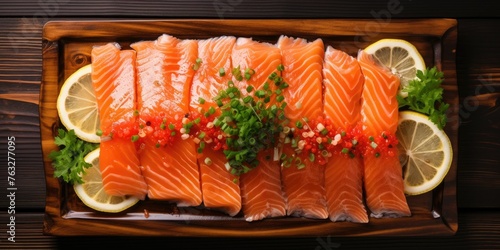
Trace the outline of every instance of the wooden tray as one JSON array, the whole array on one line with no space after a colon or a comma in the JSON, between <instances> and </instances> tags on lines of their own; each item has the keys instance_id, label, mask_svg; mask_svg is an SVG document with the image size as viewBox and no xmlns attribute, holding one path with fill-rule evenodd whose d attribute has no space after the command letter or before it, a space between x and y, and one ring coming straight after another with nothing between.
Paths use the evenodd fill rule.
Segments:
<instances>
[{"instance_id":1,"label":"wooden tray","mask_svg":"<svg viewBox=\"0 0 500 250\"><path fill-rule=\"evenodd\" d=\"M286 236L320 236L429 235L452 235L457 231L456 178L457 165L458 97L455 66L456 20L447 19L390 20L328 19L298 20L182 20L61 21L49 22L43 27L43 73L40 99L40 119L42 144L47 191L44 232L51 235L100 235L159 236L215 236L238 237L263 236L267 237ZM445 73L445 101L451 105L446 132L451 140L454 153L451 169L441 185L431 192L422 195L407 197L412 213L412 217L392 219L379 219L371 218L369 224L360 224L288 217L247 223L241 216L232 218L223 214L200 208L178 208L170 203L146 200L120 214L107 214L96 212L86 207L75 195L72 187L53 177L53 170L48 154L57 148L53 141L54 133L60 125L57 114L56 103L59 87L69 75L82 66L90 63L90 53L93 45L116 41L126 49L131 42L155 39L164 33L181 38L200 39L223 35L233 35L239 37L252 37L257 40L275 43L280 35L286 35L311 39L322 38L325 44L355 55L358 50L382 38L400 38L410 41L418 48L428 66L435 65ZM149 213L149 218L144 217L145 208Z\"/></svg>"}]
</instances>

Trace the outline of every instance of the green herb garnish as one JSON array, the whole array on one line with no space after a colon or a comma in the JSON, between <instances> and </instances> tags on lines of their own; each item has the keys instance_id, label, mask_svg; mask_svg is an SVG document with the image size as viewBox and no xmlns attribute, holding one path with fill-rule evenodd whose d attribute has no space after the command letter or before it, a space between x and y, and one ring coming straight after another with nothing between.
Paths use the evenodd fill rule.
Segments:
<instances>
[{"instance_id":1,"label":"green herb garnish","mask_svg":"<svg viewBox=\"0 0 500 250\"><path fill-rule=\"evenodd\" d=\"M270 90L270 84L264 84L263 89L257 89L253 94L249 94L254 90L250 85L246 89L249 95L245 95L235 86L233 82L229 80L227 89L222 89L214 99L216 102L221 112L219 116L214 119L214 126L218 128L227 135L225 143L228 147L223 151L227 160L232 174L239 175L245 173L258 166L257 155L261 150L275 146L278 141L278 135L283 130L284 116L284 111L283 98L278 98L275 92ZM231 72L237 81L243 80L241 68L237 67ZM256 72L251 69L244 69L244 78L247 80ZM277 85L282 84L282 78L275 76L272 79ZM272 100L275 100L278 105L265 105Z\"/></svg>"},{"instance_id":2,"label":"green herb garnish","mask_svg":"<svg viewBox=\"0 0 500 250\"><path fill-rule=\"evenodd\" d=\"M71 184L82 183L81 175L85 169L93 165L84 161L84 157L99 146L98 144L86 142L78 138L75 134L74 130L67 131L63 129L59 129L58 134L55 138L55 144L60 147L58 151L53 151L49 154L49 158L52 160L52 164L54 168L54 176L57 178L61 177L66 182Z\"/></svg>"},{"instance_id":3,"label":"green herb garnish","mask_svg":"<svg viewBox=\"0 0 500 250\"><path fill-rule=\"evenodd\" d=\"M422 72L421 70L417 71L417 78L410 81L408 86L404 87L401 91L408 93L408 97L397 96L399 108L407 107L412 110L428 115L430 120L436 124L441 129L443 129L447 121L446 112L449 106L449 104L443 102L443 90L440 85L443 81L443 72L438 71L436 67L433 68L427 69Z\"/></svg>"}]
</instances>

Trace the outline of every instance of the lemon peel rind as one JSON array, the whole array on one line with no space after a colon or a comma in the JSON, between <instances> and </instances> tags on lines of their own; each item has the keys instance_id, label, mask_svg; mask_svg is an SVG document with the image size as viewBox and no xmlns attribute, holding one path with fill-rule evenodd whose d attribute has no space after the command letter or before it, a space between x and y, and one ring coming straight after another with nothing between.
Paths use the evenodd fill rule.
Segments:
<instances>
[{"instance_id":1,"label":"lemon peel rind","mask_svg":"<svg viewBox=\"0 0 500 250\"><path fill-rule=\"evenodd\" d=\"M408 51L409 55L415 55L413 57L415 64L414 66L416 70L415 73L419 70L424 71L426 68L425 62L422 56L416 47L411 43L405 40L401 39L389 38L384 38L386 39L381 39L367 46L364 50L366 53L374 55L376 51L380 50L382 48L389 47L391 52L394 47L400 47ZM407 84L401 84L398 94L403 97L407 97L407 93L402 91L403 87ZM405 76L404 79L409 79ZM414 79L417 78L415 74ZM402 77L400 76L402 80Z\"/></svg>"},{"instance_id":2,"label":"lemon peel rind","mask_svg":"<svg viewBox=\"0 0 500 250\"><path fill-rule=\"evenodd\" d=\"M399 121L398 126L402 121L411 119L418 123L423 123L427 125L433 129L434 134L438 136L443 144L443 149L449 148L449 150L443 150L444 155L445 154L443 162L439 168L436 168L437 172L435 176L439 176L425 182L423 185L415 186L411 186L407 184L406 179L404 182L404 191L406 194L411 196L426 193L434 189L441 184L447 175L451 167L452 162L453 158L453 152L451 142L449 138L444 131L438 128L428 118L428 117L420 113L412 111L402 111L399 115Z\"/></svg>"},{"instance_id":3,"label":"lemon peel rind","mask_svg":"<svg viewBox=\"0 0 500 250\"><path fill-rule=\"evenodd\" d=\"M97 202L93 198L88 195L83 186L85 184L76 184L72 186L75 192L75 193L84 204L90 208L100 212L111 213L118 213L128 209L138 203L139 198L135 197L122 197L123 201L117 204L113 204ZM100 156L100 147L88 153L84 158L84 160L89 163L93 163L91 161ZM109 201L112 196L110 197Z\"/></svg>"},{"instance_id":4,"label":"lemon peel rind","mask_svg":"<svg viewBox=\"0 0 500 250\"><path fill-rule=\"evenodd\" d=\"M65 108L65 98L59 94L56 105L59 118L61 122L67 130L74 130L77 137L85 141L94 143L98 143L102 140L98 135L85 132L77 126L70 121L68 115L62 113ZM76 71L71 75L66 80L61 87L59 93L68 93L73 83L79 80L83 75L91 73L91 64L82 67Z\"/></svg>"}]
</instances>

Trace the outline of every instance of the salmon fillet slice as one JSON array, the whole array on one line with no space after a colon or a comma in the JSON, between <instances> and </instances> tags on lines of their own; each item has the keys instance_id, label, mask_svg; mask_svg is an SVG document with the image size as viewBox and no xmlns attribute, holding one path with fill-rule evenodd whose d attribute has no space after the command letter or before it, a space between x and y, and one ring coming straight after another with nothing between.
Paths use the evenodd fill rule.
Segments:
<instances>
[{"instance_id":1,"label":"salmon fillet slice","mask_svg":"<svg viewBox=\"0 0 500 250\"><path fill-rule=\"evenodd\" d=\"M169 35L164 34L154 41L142 41L130 45L137 53L137 85L138 121L141 135L139 155L143 174L148 187L148 195L150 199L174 201L178 206L199 206L202 201L202 195L200 187L199 175L194 142L190 140L184 140L179 132L189 111L189 93L194 71L192 67L195 63L197 56L197 43L193 40L181 40Z\"/></svg>"},{"instance_id":2,"label":"salmon fillet slice","mask_svg":"<svg viewBox=\"0 0 500 250\"><path fill-rule=\"evenodd\" d=\"M325 53L325 57L323 69L324 97L324 113L326 118L330 121L332 126L342 131L346 131L358 125L360 120L361 100L361 96L363 89L364 77L361 71L359 64L355 58L342 51L337 50L330 46L328 46ZM364 205L363 192L363 161L358 157L352 158L345 154L334 154L329 160L326 165L325 172L325 186L328 211L330 220L334 221L350 221L360 223L368 223L368 215Z\"/></svg>"},{"instance_id":3,"label":"salmon fillet slice","mask_svg":"<svg viewBox=\"0 0 500 250\"><path fill-rule=\"evenodd\" d=\"M364 135L368 138L389 135L394 135L396 131L398 123L398 103L396 97L399 85L399 78L383 68L373 60L372 56L360 50L357 58L362 70L365 80L362 96L361 121ZM376 218L410 216L411 214L404 192L404 186L402 176L402 168L397 154L393 155L379 155L369 154L364 157L364 187L366 194L366 200L368 208L371 212L370 216Z\"/></svg>"},{"instance_id":4,"label":"salmon fillet slice","mask_svg":"<svg viewBox=\"0 0 500 250\"><path fill-rule=\"evenodd\" d=\"M211 107L215 110L215 113L207 117L206 122L202 122L203 127L210 122L213 123L214 118L220 114L220 110L212 98L216 96L220 90L224 89L231 78L231 52L235 43L236 38L232 36L222 36L198 41L198 57L201 62L194 76L191 91L191 97L190 104L191 112L201 114L203 119L203 114L208 111ZM240 188L238 182L238 176L233 175L226 167L227 160L221 149L221 142L216 138L206 136L198 143L207 143L201 154L197 153L201 179L201 187L203 195L203 204L206 208L221 211L231 216L237 215L241 209L241 203Z\"/></svg>"},{"instance_id":5,"label":"salmon fillet slice","mask_svg":"<svg viewBox=\"0 0 500 250\"><path fill-rule=\"evenodd\" d=\"M104 189L108 194L118 196L129 195L144 199L147 193L147 186L141 172L140 165L135 146L131 139L136 130L136 119L134 115L136 108L135 62L136 56L135 50L121 50L118 44L108 42L108 44L94 47L91 52L92 68L92 83L95 90L100 120L100 128L103 133L99 158L103 180Z\"/></svg>"},{"instance_id":6,"label":"salmon fillet slice","mask_svg":"<svg viewBox=\"0 0 500 250\"><path fill-rule=\"evenodd\" d=\"M321 39L310 42L304 39L281 36L278 41L277 44L281 51L282 59L282 63L284 67L282 74L283 80L290 86L282 92L287 104L285 110L286 114L290 121L291 126L295 127L296 121L303 121L304 118L309 119L315 119L322 115L323 110L322 93L322 71L324 56L324 45ZM302 160L304 167L299 169L297 166L293 165L286 167L282 167L281 172L282 183L285 196L287 203L287 214L293 216L300 216L309 218L322 219L328 218L324 184L324 166L307 158ZM290 144L285 144L283 151L286 155L293 155L295 150L288 145Z\"/></svg>"},{"instance_id":7,"label":"salmon fillet slice","mask_svg":"<svg viewBox=\"0 0 500 250\"><path fill-rule=\"evenodd\" d=\"M244 218L248 221L254 221L272 217L280 217L286 215L285 200L282 194L279 160L274 159L274 149L272 145L256 154L259 161L259 166L240 176L240 183ZM233 68L239 68L243 72L250 70L255 73L248 79L239 80L233 77L234 84L238 86L243 95L248 95L253 96L255 100L254 93L247 93L247 86L252 86L255 91L263 88L267 81L270 91L274 91L277 87L268 79L271 74L281 75L277 68L281 63L281 56L279 48L272 44L253 40L250 38L238 38L234 47L231 58ZM275 100L271 98L270 102L266 104L266 108L274 104Z\"/></svg>"}]
</instances>

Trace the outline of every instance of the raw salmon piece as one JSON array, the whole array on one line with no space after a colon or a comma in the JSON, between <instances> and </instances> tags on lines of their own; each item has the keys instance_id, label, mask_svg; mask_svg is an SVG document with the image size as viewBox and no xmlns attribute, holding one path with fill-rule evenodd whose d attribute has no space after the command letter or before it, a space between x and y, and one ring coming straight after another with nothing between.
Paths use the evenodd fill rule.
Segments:
<instances>
[{"instance_id":1,"label":"raw salmon piece","mask_svg":"<svg viewBox=\"0 0 500 250\"><path fill-rule=\"evenodd\" d=\"M100 146L100 153L99 160L101 171L104 190L110 195L119 196L124 196L126 195L135 196L143 200L148 192L148 188L141 172L139 159L137 155L137 151L135 146L130 139L116 138L108 141L101 141Z\"/></svg>"},{"instance_id":2,"label":"raw salmon piece","mask_svg":"<svg viewBox=\"0 0 500 250\"><path fill-rule=\"evenodd\" d=\"M136 120L134 114L136 108L135 65L136 53L130 49L121 51L118 44L111 43L94 47L91 52L92 68L92 83L95 90L101 125L104 137L100 145L100 163L104 189L108 194L118 196L129 195L144 199L147 192L147 186L140 170L140 164L134 144L131 139L132 134L136 126Z\"/></svg>"},{"instance_id":3,"label":"raw salmon piece","mask_svg":"<svg viewBox=\"0 0 500 250\"><path fill-rule=\"evenodd\" d=\"M296 121L302 121L303 118L314 119L322 115L323 106L322 99L322 71L324 56L324 45L321 39L310 42L304 39L281 36L277 43L282 55L282 63L284 67L282 74L283 79L289 86L283 93L287 106L285 110L287 116L290 120L293 127ZM328 213L326 205L324 182L324 165L321 165L316 162L312 162L308 159L302 159L305 167L301 169L294 165L287 167L282 167L281 173L283 187L287 202L287 215L300 216L310 218L323 219L328 218ZM294 149L285 144L283 152L288 155L294 155Z\"/></svg>"},{"instance_id":4,"label":"raw salmon piece","mask_svg":"<svg viewBox=\"0 0 500 250\"><path fill-rule=\"evenodd\" d=\"M398 157L377 157L370 155L364 159L364 184L365 188L367 205L371 212L370 216L375 218L388 217L395 217L410 216L411 212L408 205L403 191L402 174L402 169Z\"/></svg>"},{"instance_id":5,"label":"raw salmon piece","mask_svg":"<svg viewBox=\"0 0 500 250\"><path fill-rule=\"evenodd\" d=\"M228 162L224 157L220 157L221 152L213 150L211 147L207 147L203 150L203 154L200 157L200 167L202 188L204 196L203 203L206 208L221 211L231 216L235 216L241 211L241 202L240 189L238 183L238 177L230 173L230 171L224 165ZM203 161L207 158L212 162L208 164Z\"/></svg>"},{"instance_id":6,"label":"raw salmon piece","mask_svg":"<svg viewBox=\"0 0 500 250\"><path fill-rule=\"evenodd\" d=\"M245 219L250 222L260 220L267 218L286 216L286 203L282 193L280 168L278 162L273 160L274 149L270 148L262 152L260 152L258 158L259 162L259 166L252 170L242 175L240 178L241 191L243 204L243 210Z\"/></svg>"},{"instance_id":7,"label":"raw salmon piece","mask_svg":"<svg viewBox=\"0 0 500 250\"><path fill-rule=\"evenodd\" d=\"M331 125L335 128L339 128L344 131L357 125L360 119L361 101L361 97L364 79L361 69L356 59L344 52L328 46L325 53L325 57L323 69L324 97L324 111L325 117L331 121ZM325 186L328 210L330 220L335 221L350 221L360 223L368 223L368 216L363 201L363 162L359 157L351 158L345 154L337 154L332 156L327 163L325 170Z\"/></svg>"},{"instance_id":8,"label":"raw salmon piece","mask_svg":"<svg viewBox=\"0 0 500 250\"><path fill-rule=\"evenodd\" d=\"M215 108L216 114L207 118L211 122L220 112L212 98L217 95L219 91L227 87L227 83L231 78L231 52L237 38L230 36L222 36L198 41L198 56L201 60L199 67L195 73L191 89L191 94L190 107L192 112L196 112L203 113L208 111L210 107ZM237 215L241 209L240 187L237 181L239 177L230 173L225 166L227 160L224 154L221 150L214 150L212 144L208 144L203 150L201 154L197 154L201 178L201 186L204 206L210 209L218 210L233 216ZM204 99L204 103L200 103L200 98ZM223 74L219 73L221 68L223 69ZM204 140L214 139L205 137Z\"/></svg>"},{"instance_id":9,"label":"raw salmon piece","mask_svg":"<svg viewBox=\"0 0 500 250\"><path fill-rule=\"evenodd\" d=\"M168 146L158 148L152 143L145 142L139 156L142 166L142 171L145 179L148 185L148 195L149 199L166 200L176 203L178 207L196 206L200 205L202 201L198 169L196 159L193 153L194 147L190 140L180 140L175 143L175 151Z\"/></svg>"},{"instance_id":10,"label":"raw salmon piece","mask_svg":"<svg viewBox=\"0 0 500 250\"><path fill-rule=\"evenodd\" d=\"M142 137L139 155L143 174L149 190L148 195L149 199L167 200L175 203L179 206L197 206L201 204L202 198L200 186L198 165L196 159L195 146L193 140L182 140L179 130L182 125L182 120L189 111L189 94L191 82L194 74L192 67L195 63L197 55L197 43L193 40L181 40L169 35L163 35L154 41L144 41L135 43L130 46L137 51L138 118L141 129L139 133ZM174 126L177 130L169 129L170 125Z\"/></svg>"},{"instance_id":11,"label":"raw salmon piece","mask_svg":"<svg viewBox=\"0 0 500 250\"><path fill-rule=\"evenodd\" d=\"M361 67L365 79L362 97L361 120L365 134L374 136L384 132L394 134L397 128L398 122L398 103L396 97L399 84L399 78L375 62L371 56L363 51L359 51L357 59Z\"/></svg>"},{"instance_id":12,"label":"raw salmon piece","mask_svg":"<svg viewBox=\"0 0 500 250\"><path fill-rule=\"evenodd\" d=\"M244 217L248 221L261 220L265 218L286 216L285 200L282 194L279 160L273 158L274 148L268 148L258 153L257 155L260 165L240 177L240 183ZM246 86L253 86L254 90L262 89L265 83L269 81L269 87L272 92L276 89L276 85L269 80L269 75L274 74L281 75L277 69L281 62L281 57L280 50L275 45L263 42L255 41L250 38L238 38L232 53L232 68L240 67L243 74L247 69L251 69L255 72L248 80L244 78L241 82L234 78L235 85L239 87L243 95L255 96L253 93L247 93ZM272 105L276 102L272 99L267 105Z\"/></svg>"},{"instance_id":13,"label":"raw salmon piece","mask_svg":"<svg viewBox=\"0 0 500 250\"><path fill-rule=\"evenodd\" d=\"M324 114L331 122L334 127L346 129L357 125L360 120L361 101L361 97L363 89L364 77L361 71L359 64L355 58L340 50L337 50L328 45L325 54L325 58L323 70L324 83Z\"/></svg>"},{"instance_id":14,"label":"raw salmon piece","mask_svg":"<svg viewBox=\"0 0 500 250\"><path fill-rule=\"evenodd\" d=\"M345 155L334 155L327 164L325 172L325 185L329 217L331 221L349 221L359 223L366 223L369 221L366 209L363 203L363 161L359 158L350 158Z\"/></svg>"},{"instance_id":15,"label":"raw salmon piece","mask_svg":"<svg viewBox=\"0 0 500 250\"><path fill-rule=\"evenodd\" d=\"M273 73L280 74L277 68L281 63L281 57L280 50L274 45L269 43L256 41L251 38L240 37L237 40L232 52L231 59L233 68L239 67L243 74L246 69L251 69L255 72L248 81L244 78L240 81L234 78L233 79L235 85L239 87L243 96L247 95L254 96L253 93L248 93L246 87L250 85L255 89L262 89L266 82L270 82L268 78ZM276 86L273 84L269 84L270 90L275 90Z\"/></svg>"},{"instance_id":16,"label":"raw salmon piece","mask_svg":"<svg viewBox=\"0 0 500 250\"><path fill-rule=\"evenodd\" d=\"M218 95L220 90L225 89L228 85L228 81L232 80L231 71L232 71L231 54L233 48L236 41L236 38L232 36L222 36L198 41L198 57L201 61L198 68L195 73L191 88L190 107L193 112L206 111L211 107L216 108L216 112L220 112L212 98ZM206 100L204 104L200 103L199 98ZM224 73L219 72L222 68ZM200 107L204 110L199 110ZM215 116L219 114L220 113L216 113Z\"/></svg>"},{"instance_id":17,"label":"raw salmon piece","mask_svg":"<svg viewBox=\"0 0 500 250\"><path fill-rule=\"evenodd\" d=\"M361 50L358 54L358 58L365 80L362 96L361 120L365 136L378 136L384 133L393 135L396 131L398 122L398 105L396 97L399 85L399 78L377 64L370 55ZM383 217L393 217L410 216L411 214L404 192L404 186L402 176L402 170L397 153L394 156L384 155L377 157L373 154L369 154L364 157L364 187L366 194L366 201L372 217L380 218Z\"/></svg>"}]
</instances>

